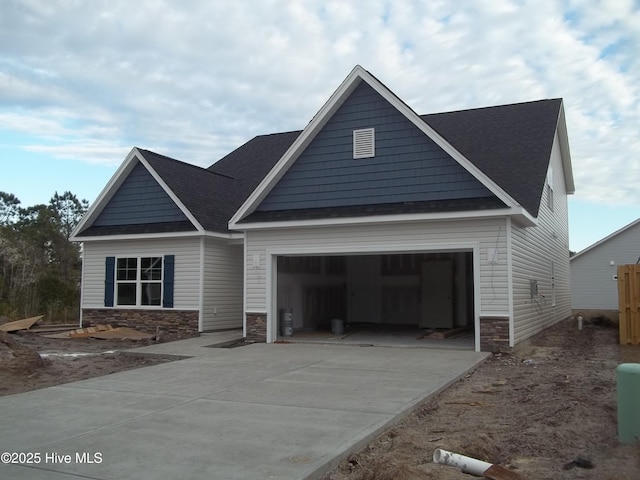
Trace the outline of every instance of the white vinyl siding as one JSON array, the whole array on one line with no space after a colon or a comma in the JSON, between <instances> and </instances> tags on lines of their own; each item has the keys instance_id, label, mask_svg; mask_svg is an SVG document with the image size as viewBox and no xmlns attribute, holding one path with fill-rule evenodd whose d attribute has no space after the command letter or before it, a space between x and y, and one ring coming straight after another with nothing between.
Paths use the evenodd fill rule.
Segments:
<instances>
[{"instance_id":1,"label":"white vinyl siding","mask_svg":"<svg viewBox=\"0 0 640 480\"><path fill-rule=\"evenodd\" d=\"M617 274L617 266L628 264L636 264L640 258L640 223L635 223L611 238L575 257L571 261L571 276L572 308L579 310L618 310L618 284L614 278Z\"/></svg>"},{"instance_id":2,"label":"white vinyl siding","mask_svg":"<svg viewBox=\"0 0 640 480\"><path fill-rule=\"evenodd\" d=\"M517 343L538 333L544 329L571 315L571 298L569 280L568 208L560 150L556 133L552 150L550 171L554 178L546 182L544 188L549 189L552 184L554 191L553 210L546 201L541 202L537 226L524 228L514 223L511 224L512 254L513 313L514 321L514 342ZM537 280L539 296L531 298L531 280ZM544 191L543 198L547 198L548 192ZM552 288L552 272L554 276L554 284ZM552 300L555 292L555 306Z\"/></svg>"},{"instance_id":3,"label":"white vinyl siding","mask_svg":"<svg viewBox=\"0 0 640 480\"><path fill-rule=\"evenodd\" d=\"M83 242L83 257L84 261L82 287L82 308L104 308L105 268L105 259L110 256L123 258L128 257L150 257L168 255L175 255L174 300L174 309L199 310L200 281L200 250L198 237L185 239L153 239L135 240L97 241Z\"/></svg>"},{"instance_id":4,"label":"white vinyl siding","mask_svg":"<svg viewBox=\"0 0 640 480\"><path fill-rule=\"evenodd\" d=\"M415 252L469 250L469 245L473 245L479 253L480 283L481 310L476 314L506 316L509 312L507 273L506 222L505 218L428 222L389 223L370 225L331 226L307 228L282 228L270 230L254 230L246 233L247 250L246 281L246 312L267 312L267 257L273 252L280 254L333 254Z\"/></svg>"},{"instance_id":5,"label":"white vinyl siding","mask_svg":"<svg viewBox=\"0 0 640 480\"><path fill-rule=\"evenodd\" d=\"M243 323L243 273L242 269L243 263L243 244L230 244L225 240L206 238L204 248L204 276L203 289L204 295L202 313L203 322L202 327L203 331L235 328L241 328Z\"/></svg>"}]
</instances>

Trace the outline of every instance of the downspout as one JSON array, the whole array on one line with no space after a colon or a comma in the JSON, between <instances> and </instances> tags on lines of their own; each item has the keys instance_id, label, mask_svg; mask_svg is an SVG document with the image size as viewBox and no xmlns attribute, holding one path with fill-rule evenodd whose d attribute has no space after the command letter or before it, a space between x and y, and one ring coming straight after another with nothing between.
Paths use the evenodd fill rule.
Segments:
<instances>
[{"instance_id":1,"label":"downspout","mask_svg":"<svg viewBox=\"0 0 640 480\"><path fill-rule=\"evenodd\" d=\"M515 341L515 328L513 282L513 259L512 244L513 240L512 231L512 222L511 217L506 217L506 231L507 253L507 262L508 302L509 328L509 347L514 347Z\"/></svg>"},{"instance_id":2,"label":"downspout","mask_svg":"<svg viewBox=\"0 0 640 480\"><path fill-rule=\"evenodd\" d=\"M474 303L474 349L477 353L481 351L480 329L481 327L480 320L480 316L482 308L481 283L481 277L480 270L481 266L480 257L480 246L477 242L473 249L473 277L474 287L473 291Z\"/></svg>"},{"instance_id":3,"label":"downspout","mask_svg":"<svg viewBox=\"0 0 640 480\"><path fill-rule=\"evenodd\" d=\"M248 257L248 236L249 232L245 230L243 236L243 302L242 320L243 328L243 337L246 338L247 336L247 321L246 317L247 307L247 279Z\"/></svg>"},{"instance_id":4,"label":"downspout","mask_svg":"<svg viewBox=\"0 0 640 480\"><path fill-rule=\"evenodd\" d=\"M80 285L81 289L80 293L79 316L79 328L83 328L83 315L84 295L85 273L85 244L84 242L80 244L81 246L81 261L82 265L81 272L81 280Z\"/></svg>"},{"instance_id":5,"label":"downspout","mask_svg":"<svg viewBox=\"0 0 640 480\"><path fill-rule=\"evenodd\" d=\"M203 333L204 315L204 296L205 274L205 239L204 234L200 240L200 263L199 302L199 308L198 331Z\"/></svg>"}]
</instances>

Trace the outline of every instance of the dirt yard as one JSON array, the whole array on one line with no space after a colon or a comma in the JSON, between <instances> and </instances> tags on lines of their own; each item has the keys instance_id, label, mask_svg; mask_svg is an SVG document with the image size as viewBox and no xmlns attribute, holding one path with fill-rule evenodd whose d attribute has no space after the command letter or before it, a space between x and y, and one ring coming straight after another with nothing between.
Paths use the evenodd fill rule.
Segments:
<instances>
[{"instance_id":1,"label":"dirt yard","mask_svg":"<svg viewBox=\"0 0 640 480\"><path fill-rule=\"evenodd\" d=\"M528 479L559 479L637 480L640 476L640 446L622 446L617 441L616 393L615 370L617 364L627 362L640 363L640 347L620 347L617 342L617 329L608 324L586 323L581 332L575 322L565 321L511 354L493 355L473 373L462 379L437 397L421 405L401 422L375 439L361 451L351 456L322 480L474 479L455 468L434 464L431 459L435 448L441 448L508 467ZM7 395L168 361L176 358L135 355L122 352L149 342L84 339L49 339L33 333L6 334L0 331L0 396ZM84 353L93 355L62 356L66 354ZM37 352L52 354L42 358Z\"/></svg>"},{"instance_id":2,"label":"dirt yard","mask_svg":"<svg viewBox=\"0 0 640 480\"><path fill-rule=\"evenodd\" d=\"M474 477L452 467L432 463L433 449L440 448L505 466L529 480L552 479L637 480L640 476L640 445L624 446L617 443L617 424L615 368L620 363L640 363L640 347L621 347L617 342L618 329L607 322L588 323L578 332L576 321L564 321L511 354L494 355L474 372L459 381L436 398L421 405L398 425L385 432L360 451L344 461L322 480L470 479Z\"/></svg>"},{"instance_id":3,"label":"dirt yard","mask_svg":"<svg viewBox=\"0 0 640 480\"><path fill-rule=\"evenodd\" d=\"M9 395L46 387L95 377L135 368L176 360L176 356L151 356L127 353L127 350L149 344L147 340L140 341L124 340L103 340L87 338L77 339L54 339L46 338L36 333L23 331L10 334L0 331L0 396Z\"/></svg>"}]
</instances>

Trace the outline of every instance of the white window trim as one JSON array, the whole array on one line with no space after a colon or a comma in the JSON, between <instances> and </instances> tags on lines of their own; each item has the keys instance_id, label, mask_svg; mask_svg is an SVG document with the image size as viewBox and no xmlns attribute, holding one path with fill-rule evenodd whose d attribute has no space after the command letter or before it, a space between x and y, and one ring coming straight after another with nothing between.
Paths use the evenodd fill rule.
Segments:
<instances>
[{"instance_id":1,"label":"white window trim","mask_svg":"<svg viewBox=\"0 0 640 480\"><path fill-rule=\"evenodd\" d=\"M372 126L372 128L359 129L353 130L353 158L355 159L370 158L375 157L375 130Z\"/></svg>"},{"instance_id":2,"label":"white window trim","mask_svg":"<svg viewBox=\"0 0 640 480\"><path fill-rule=\"evenodd\" d=\"M125 256L115 257L114 286L114 308L162 309L164 297L164 277L165 273L164 262L164 255L146 255L142 256ZM144 258L161 258L161 276L160 280L141 280L141 260ZM142 284L153 283L160 284L160 301L159 305L142 305ZM136 280L118 280L118 261L122 259L132 259L136 258ZM131 284L136 283L136 304L119 304L118 284Z\"/></svg>"},{"instance_id":3,"label":"white window trim","mask_svg":"<svg viewBox=\"0 0 640 480\"><path fill-rule=\"evenodd\" d=\"M551 166L550 166L548 171L547 174L547 183L548 187L547 194L547 201L550 211L554 211L554 202L553 179L553 170Z\"/></svg>"}]
</instances>

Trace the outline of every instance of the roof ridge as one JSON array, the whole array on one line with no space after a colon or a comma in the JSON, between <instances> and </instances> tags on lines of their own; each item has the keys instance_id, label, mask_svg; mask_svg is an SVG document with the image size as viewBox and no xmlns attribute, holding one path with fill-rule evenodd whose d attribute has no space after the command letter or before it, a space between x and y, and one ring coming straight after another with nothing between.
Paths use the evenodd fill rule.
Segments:
<instances>
[{"instance_id":1,"label":"roof ridge","mask_svg":"<svg viewBox=\"0 0 640 480\"><path fill-rule=\"evenodd\" d=\"M136 147L137 150L143 153L149 153L161 159L173 162L178 163L183 166L199 170L200 171L209 173L217 175L228 178L233 180L237 180L235 177L214 171L210 170L207 168L203 167L193 164L171 157L146 149Z\"/></svg>"},{"instance_id":2,"label":"roof ridge","mask_svg":"<svg viewBox=\"0 0 640 480\"><path fill-rule=\"evenodd\" d=\"M422 114L418 115L422 118L431 116L474 111L486 110L491 109L508 107L513 106L522 106L537 103L556 101L563 101L563 97L557 97L555 98L542 99L520 102L516 102L504 104L487 106L466 108L454 110Z\"/></svg>"}]
</instances>

